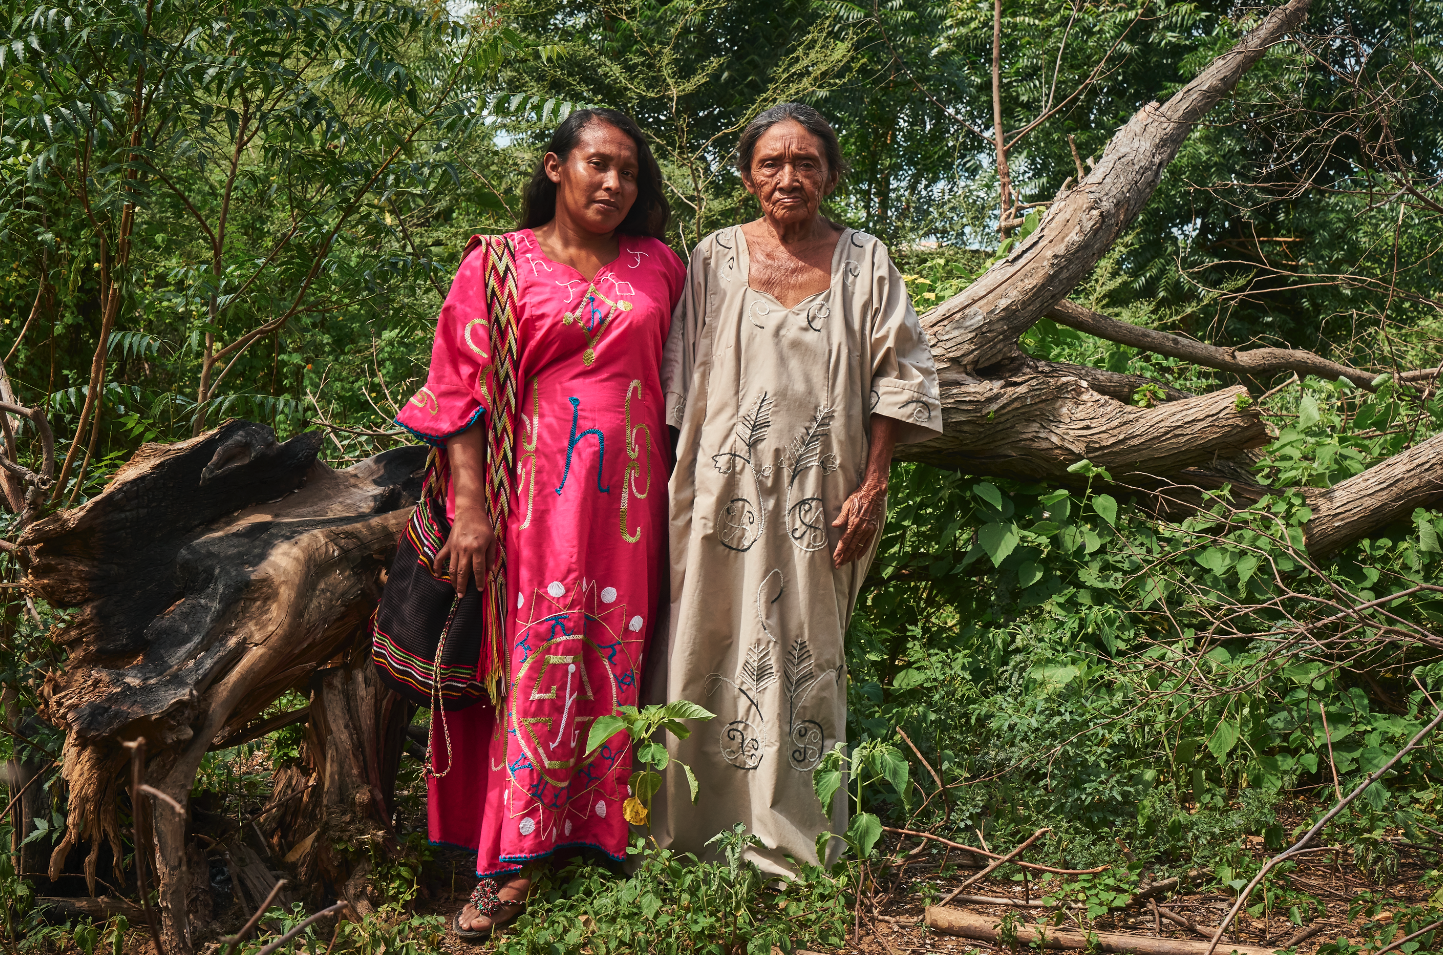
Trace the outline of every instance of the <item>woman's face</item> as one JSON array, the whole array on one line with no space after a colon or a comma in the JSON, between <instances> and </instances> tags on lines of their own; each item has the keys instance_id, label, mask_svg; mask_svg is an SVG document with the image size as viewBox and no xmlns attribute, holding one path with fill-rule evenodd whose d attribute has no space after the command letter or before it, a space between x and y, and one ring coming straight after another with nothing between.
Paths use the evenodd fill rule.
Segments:
<instances>
[{"instance_id":1,"label":"woman's face","mask_svg":"<svg viewBox=\"0 0 1443 955\"><path fill-rule=\"evenodd\" d=\"M557 216L564 216L575 226L595 234L609 234L618 227L630 211L638 193L639 160L636 146L629 136L605 121L593 121L581 130L576 144L564 160L553 153L547 153L543 161L546 174L557 186Z\"/></svg>"},{"instance_id":2,"label":"woman's face","mask_svg":"<svg viewBox=\"0 0 1443 955\"><path fill-rule=\"evenodd\" d=\"M751 162L750 175L742 177L747 190L758 198L764 216L775 226L799 225L816 218L822 200L836 186L836 173L828 169L822 144L817 137L796 121L788 119L775 124L766 130L756 142Z\"/></svg>"}]
</instances>

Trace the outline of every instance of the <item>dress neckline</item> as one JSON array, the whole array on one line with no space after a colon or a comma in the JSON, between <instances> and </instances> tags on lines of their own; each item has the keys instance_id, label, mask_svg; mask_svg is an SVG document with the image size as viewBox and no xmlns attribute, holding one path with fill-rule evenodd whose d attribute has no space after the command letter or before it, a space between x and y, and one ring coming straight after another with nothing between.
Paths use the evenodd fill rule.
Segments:
<instances>
[{"instance_id":1,"label":"dress neckline","mask_svg":"<svg viewBox=\"0 0 1443 955\"><path fill-rule=\"evenodd\" d=\"M618 234L617 238L618 252L616 257L598 267L595 273L589 278L573 266L550 258L545 252L535 234L534 229L526 228L518 231L527 235L536 252L545 262L571 271L589 285L594 285L597 279L604 272L616 265L627 251L623 246L623 236Z\"/></svg>"},{"instance_id":2,"label":"dress neckline","mask_svg":"<svg viewBox=\"0 0 1443 955\"><path fill-rule=\"evenodd\" d=\"M808 296L789 307L785 306L772 294L755 288L749 285L750 269L750 250L741 225L733 227L738 250L738 270L745 289L774 303L781 308L788 312L794 311L819 296L830 294L836 284L844 247L854 230L849 227L844 228L834 247L830 271L828 287Z\"/></svg>"}]
</instances>

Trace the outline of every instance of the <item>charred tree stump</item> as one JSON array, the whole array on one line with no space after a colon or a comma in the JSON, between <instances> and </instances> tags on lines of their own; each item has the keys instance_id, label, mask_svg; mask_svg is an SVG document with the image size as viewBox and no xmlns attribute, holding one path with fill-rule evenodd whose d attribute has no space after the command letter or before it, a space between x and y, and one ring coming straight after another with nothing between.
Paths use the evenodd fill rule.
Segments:
<instances>
[{"instance_id":1,"label":"charred tree stump","mask_svg":"<svg viewBox=\"0 0 1443 955\"><path fill-rule=\"evenodd\" d=\"M56 638L70 654L66 669L46 676L44 716L65 732L61 771L69 796L68 830L50 860L52 879L77 841L90 841L85 871L94 892L99 845L105 840L122 859L117 810L126 755L120 744L141 735L148 740L147 780L186 807L201 758L217 742L244 732L268 705L289 689L306 689L316 668L354 653L355 634L376 604L382 571L419 490L424 448L400 448L338 472L316 461L321 436L310 432L279 444L268 427L232 421L208 434L170 446L145 445L97 499L34 524L19 542L33 590L58 607L78 608ZM187 819L162 803L154 811L160 903L167 942L175 952L191 951Z\"/></svg>"},{"instance_id":2,"label":"charred tree stump","mask_svg":"<svg viewBox=\"0 0 1443 955\"><path fill-rule=\"evenodd\" d=\"M416 708L381 685L369 658L369 640L363 628L352 635L350 657L339 665L315 672L310 679L311 697L306 735L299 764L278 769L263 831L277 855L296 871L298 880L316 900L344 897L358 916L373 909L358 876L370 864L365 857L370 848L394 849L395 780L406 738L406 729Z\"/></svg>"}]
</instances>

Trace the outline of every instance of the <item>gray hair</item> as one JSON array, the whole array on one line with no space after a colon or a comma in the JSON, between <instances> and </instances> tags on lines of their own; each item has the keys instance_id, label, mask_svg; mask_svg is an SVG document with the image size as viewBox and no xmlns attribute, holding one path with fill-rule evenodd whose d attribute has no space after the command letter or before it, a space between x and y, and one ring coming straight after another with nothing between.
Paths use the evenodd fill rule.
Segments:
<instances>
[{"instance_id":1,"label":"gray hair","mask_svg":"<svg viewBox=\"0 0 1443 955\"><path fill-rule=\"evenodd\" d=\"M740 137L737 153L737 167L744 177L749 177L756 143L767 130L779 123L789 120L795 121L815 136L821 143L828 173L834 173L839 179L846 170L837 135L832 126L819 111L808 105L795 102L789 102L776 105L764 111L746 125Z\"/></svg>"}]
</instances>

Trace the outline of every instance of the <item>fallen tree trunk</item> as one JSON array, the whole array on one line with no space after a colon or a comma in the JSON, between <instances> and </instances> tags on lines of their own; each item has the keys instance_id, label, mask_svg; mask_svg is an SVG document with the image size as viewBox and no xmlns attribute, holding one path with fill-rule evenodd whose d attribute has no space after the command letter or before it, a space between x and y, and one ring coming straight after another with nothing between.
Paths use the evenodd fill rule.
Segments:
<instances>
[{"instance_id":1,"label":"fallen tree trunk","mask_svg":"<svg viewBox=\"0 0 1443 955\"><path fill-rule=\"evenodd\" d=\"M283 691L307 688L313 671L334 658L350 659L357 651L356 632L376 604L380 575L418 492L424 448L398 448L338 473L315 460L320 435L307 433L280 444L266 426L233 421L206 435L171 446L146 446L90 503L34 524L19 542L29 587L56 606L79 608L55 637L69 654L67 668L46 677L43 715L66 733L60 771L70 795L66 834L50 858L52 880L77 842L91 842L84 870L94 892L100 843L109 841L117 860L122 859L118 813L124 741L143 735L148 741L147 780L186 807L199 763L214 742L244 731ZM162 805L155 812L159 898L167 944L175 952L190 952L187 818ZM348 773L324 778L337 788L323 798L353 803L366 776ZM381 827L390 823L382 803L372 815Z\"/></svg>"},{"instance_id":2,"label":"fallen tree trunk","mask_svg":"<svg viewBox=\"0 0 1443 955\"><path fill-rule=\"evenodd\" d=\"M924 920L928 927L940 933L994 943L1027 945L1045 949L1092 949L1106 952L1133 953L1140 955L1205 955L1209 946L1206 942L1100 932L1085 933L1074 929L1017 923L1005 929L996 917L941 906L930 906L925 909ZM1241 955L1272 955L1274 949L1247 945L1218 945L1218 955L1227 955L1231 952Z\"/></svg>"},{"instance_id":3,"label":"fallen tree trunk","mask_svg":"<svg viewBox=\"0 0 1443 955\"><path fill-rule=\"evenodd\" d=\"M1443 434L1439 434L1311 498L1309 502L1314 514L1304 527L1307 549L1315 556L1327 556L1344 545L1376 531L1409 514L1417 507L1426 507L1443 502Z\"/></svg>"},{"instance_id":4,"label":"fallen tree trunk","mask_svg":"<svg viewBox=\"0 0 1443 955\"><path fill-rule=\"evenodd\" d=\"M1219 57L1164 104L1151 103L1139 110L1110 141L1102 157L1084 180L1053 203L1039 228L968 287L922 317L940 365L957 365L968 376L1017 354L1019 336L1066 297L1090 271L1135 218L1195 124L1236 85L1241 75L1303 21L1311 0L1291 0L1271 12L1231 50Z\"/></svg>"}]
</instances>

